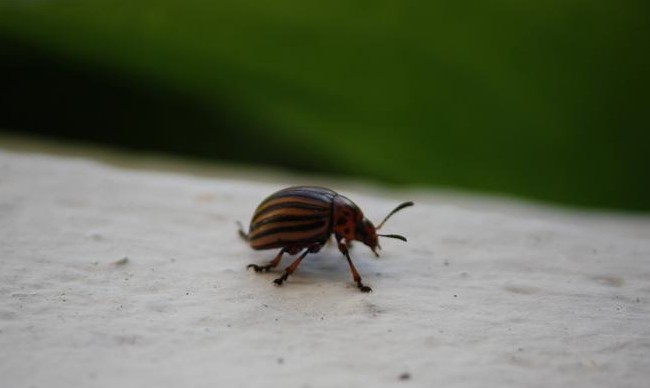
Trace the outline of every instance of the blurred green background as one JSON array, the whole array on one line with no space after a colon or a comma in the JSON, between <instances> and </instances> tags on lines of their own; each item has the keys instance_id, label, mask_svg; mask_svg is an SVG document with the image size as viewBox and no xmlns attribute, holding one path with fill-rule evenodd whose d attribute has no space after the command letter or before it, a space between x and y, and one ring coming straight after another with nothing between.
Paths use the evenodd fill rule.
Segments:
<instances>
[{"instance_id":1,"label":"blurred green background","mask_svg":"<svg viewBox=\"0 0 650 388\"><path fill-rule=\"evenodd\" d=\"M643 0L448 1L252 1L152 0L19 1L0 1L0 131L88 141L139 150L151 150L212 160L222 160L361 177L387 183L425 185L507 194L576 206L650 211L650 44L650 2Z\"/></svg>"}]
</instances>

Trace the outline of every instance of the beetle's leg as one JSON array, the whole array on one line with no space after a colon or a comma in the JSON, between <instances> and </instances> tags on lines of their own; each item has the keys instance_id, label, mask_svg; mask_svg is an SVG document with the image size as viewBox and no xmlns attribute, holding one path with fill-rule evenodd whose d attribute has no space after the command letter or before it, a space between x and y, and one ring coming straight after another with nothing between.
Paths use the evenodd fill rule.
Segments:
<instances>
[{"instance_id":1,"label":"beetle's leg","mask_svg":"<svg viewBox=\"0 0 650 388\"><path fill-rule=\"evenodd\" d=\"M244 232L243 226L241 222L237 221L237 223L239 227L238 232L241 238L245 241L249 241L249 237L247 233Z\"/></svg>"},{"instance_id":2,"label":"beetle's leg","mask_svg":"<svg viewBox=\"0 0 650 388\"><path fill-rule=\"evenodd\" d=\"M267 272L271 269L276 267L280 262L284 253L287 252L290 254L294 254L297 253L294 248L282 248L280 251L272 261L265 265L249 264L246 269L253 268L257 272Z\"/></svg>"},{"instance_id":3,"label":"beetle's leg","mask_svg":"<svg viewBox=\"0 0 650 388\"><path fill-rule=\"evenodd\" d=\"M348 246L339 239L337 239L338 247L341 252L346 258L348 262L353 278L353 280L357 283L357 287L363 292L371 292L372 290L371 288L363 284L361 277L355 267L352 261L348 250Z\"/></svg>"},{"instance_id":4,"label":"beetle's leg","mask_svg":"<svg viewBox=\"0 0 650 388\"><path fill-rule=\"evenodd\" d=\"M319 243L315 243L309 247L295 260L285 269L285 271L281 277L274 280L274 283L279 286L283 284L287 279L297 268L306 255L310 253L316 253L321 249L322 245Z\"/></svg>"}]
</instances>

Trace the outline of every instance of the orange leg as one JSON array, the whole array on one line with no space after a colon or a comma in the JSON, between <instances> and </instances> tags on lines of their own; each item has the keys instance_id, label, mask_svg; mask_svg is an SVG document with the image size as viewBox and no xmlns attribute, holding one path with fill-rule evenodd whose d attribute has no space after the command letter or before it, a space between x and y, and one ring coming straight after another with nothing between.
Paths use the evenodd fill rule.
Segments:
<instances>
[{"instance_id":1,"label":"orange leg","mask_svg":"<svg viewBox=\"0 0 650 388\"><path fill-rule=\"evenodd\" d=\"M347 245L339 240L337 240L339 250L344 254L348 262L353 278L353 280L357 283L357 287L363 292L371 292L372 290L371 288L363 284L361 277L355 267L350 257Z\"/></svg>"}]
</instances>

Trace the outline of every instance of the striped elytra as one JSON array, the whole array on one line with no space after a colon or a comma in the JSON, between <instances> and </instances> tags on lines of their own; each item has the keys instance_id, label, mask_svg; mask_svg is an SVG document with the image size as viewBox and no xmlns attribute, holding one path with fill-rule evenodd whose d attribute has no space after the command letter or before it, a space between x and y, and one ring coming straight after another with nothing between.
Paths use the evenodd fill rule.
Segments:
<instances>
[{"instance_id":1,"label":"striped elytra","mask_svg":"<svg viewBox=\"0 0 650 388\"><path fill-rule=\"evenodd\" d=\"M292 187L277 192L266 198L257 208L250 223L248 237L252 249L262 249L281 248L288 245L307 246L315 242L325 243L331 233L331 220L333 199L337 194L330 190L322 188L298 187Z\"/></svg>"},{"instance_id":2,"label":"striped elytra","mask_svg":"<svg viewBox=\"0 0 650 388\"><path fill-rule=\"evenodd\" d=\"M247 268L254 268L256 272L265 272L277 266L280 262L284 253L294 255L302 251L301 255L288 266L281 277L273 281L279 286L294 272L304 257L309 253L316 253L326 244L331 235L334 235L338 248L347 260L354 279L361 291L368 292L372 289L362 284L360 277L350 258L348 246L352 240L361 241L371 249L377 257L379 248L378 236L406 240L403 236L392 234L377 234L376 232L388 218L398 211L414 204L410 202L404 202L387 215L377 227L365 217L359 207L346 197L324 187L294 186L275 192L260 203L256 209L251 220L248 233L240 229L239 234L256 250L280 248L280 251L272 261L265 265L250 264Z\"/></svg>"}]
</instances>

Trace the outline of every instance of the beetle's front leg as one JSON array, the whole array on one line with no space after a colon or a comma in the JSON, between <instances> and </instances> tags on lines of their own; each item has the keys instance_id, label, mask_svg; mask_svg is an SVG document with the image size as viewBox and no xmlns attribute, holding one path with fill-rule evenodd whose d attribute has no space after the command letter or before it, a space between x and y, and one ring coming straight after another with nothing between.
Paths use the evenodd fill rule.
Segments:
<instances>
[{"instance_id":1,"label":"beetle's front leg","mask_svg":"<svg viewBox=\"0 0 650 388\"><path fill-rule=\"evenodd\" d=\"M346 258L349 264L350 270L359 290L363 292L370 292L373 290L368 286L364 285L360 276L353 263L349 254L348 246L343 242L342 242L340 237L337 236L337 241L338 247L341 252Z\"/></svg>"}]
</instances>

